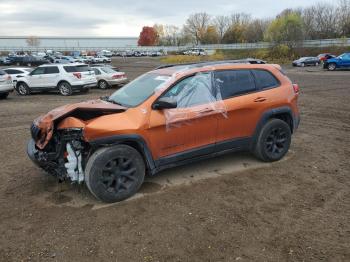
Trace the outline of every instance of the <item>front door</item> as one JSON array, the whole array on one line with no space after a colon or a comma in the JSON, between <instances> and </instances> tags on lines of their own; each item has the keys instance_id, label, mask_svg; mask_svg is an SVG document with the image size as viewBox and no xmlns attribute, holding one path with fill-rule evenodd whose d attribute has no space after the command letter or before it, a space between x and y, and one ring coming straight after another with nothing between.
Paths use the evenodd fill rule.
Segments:
<instances>
[{"instance_id":1,"label":"front door","mask_svg":"<svg viewBox=\"0 0 350 262\"><path fill-rule=\"evenodd\" d=\"M177 108L161 110L152 110L150 118L149 131L148 129L151 146L154 150L154 159L162 159L161 164L166 164L175 160L179 161L213 152L216 140L217 126L217 114L221 113L220 101L216 101L216 97L212 89L212 72L207 72L194 75L181 80L160 97L168 97L177 101Z\"/></svg>"},{"instance_id":2,"label":"front door","mask_svg":"<svg viewBox=\"0 0 350 262\"><path fill-rule=\"evenodd\" d=\"M45 67L39 67L32 71L28 77L28 81L30 88L38 88L43 87L46 85L42 82L44 81L43 77L45 73Z\"/></svg>"},{"instance_id":3,"label":"front door","mask_svg":"<svg viewBox=\"0 0 350 262\"><path fill-rule=\"evenodd\" d=\"M341 62L341 66L344 67L350 67L350 54L344 54L342 57Z\"/></svg>"}]
</instances>

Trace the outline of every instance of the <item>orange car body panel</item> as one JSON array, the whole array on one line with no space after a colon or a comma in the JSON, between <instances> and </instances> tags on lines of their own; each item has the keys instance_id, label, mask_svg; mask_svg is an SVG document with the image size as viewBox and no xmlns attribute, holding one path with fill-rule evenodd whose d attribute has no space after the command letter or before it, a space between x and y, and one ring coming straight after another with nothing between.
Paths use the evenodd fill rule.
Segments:
<instances>
[{"instance_id":1,"label":"orange car body panel","mask_svg":"<svg viewBox=\"0 0 350 262\"><path fill-rule=\"evenodd\" d=\"M64 119L58 124L58 128L71 127L84 128L83 135L87 142L102 138L126 134L133 134L141 136L147 144L154 160L163 157L215 143L236 138L252 137L257 124L265 111L278 107L289 106L294 114L298 116L297 101L298 96L293 90L292 83L281 72L279 66L273 65L227 64L219 64L211 66L192 68L178 72L171 68L159 69L157 73L173 76L173 81L164 87L163 91L171 86L181 78L200 72L220 70L251 69L265 69L272 73L282 83L279 87L234 97L222 101L226 109L226 114L214 110L199 117L192 113L193 108L181 109L187 118L173 123L173 127L169 128L165 114L163 110L152 110L152 105L163 92L156 92L144 102L136 107L127 109L123 112L105 115L86 121L70 117ZM50 113L36 122L42 130L52 130L54 120L74 109L82 106L94 108L99 106L111 109L126 109L119 106L103 102L96 102L90 104L81 103L60 108L58 115ZM195 110L205 110L206 105L199 105ZM36 143L40 147L45 143ZM257 103L257 99L264 100Z\"/></svg>"}]
</instances>

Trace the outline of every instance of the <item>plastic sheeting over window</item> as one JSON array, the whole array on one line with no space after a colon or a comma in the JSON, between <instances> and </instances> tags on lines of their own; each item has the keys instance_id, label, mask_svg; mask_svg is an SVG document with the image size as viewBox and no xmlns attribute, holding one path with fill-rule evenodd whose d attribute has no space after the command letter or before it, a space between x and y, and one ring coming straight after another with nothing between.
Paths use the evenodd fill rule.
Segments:
<instances>
[{"instance_id":1,"label":"plastic sheeting over window","mask_svg":"<svg viewBox=\"0 0 350 262\"><path fill-rule=\"evenodd\" d=\"M227 115L226 108L221 95L220 84L213 81L213 76L211 72L202 72L181 80L176 84L162 96L175 100L177 104L177 108L164 110L164 114L166 119L166 124L167 130L173 127L178 127L184 124L190 124L195 119L215 114L222 114L226 119Z\"/></svg>"}]
</instances>

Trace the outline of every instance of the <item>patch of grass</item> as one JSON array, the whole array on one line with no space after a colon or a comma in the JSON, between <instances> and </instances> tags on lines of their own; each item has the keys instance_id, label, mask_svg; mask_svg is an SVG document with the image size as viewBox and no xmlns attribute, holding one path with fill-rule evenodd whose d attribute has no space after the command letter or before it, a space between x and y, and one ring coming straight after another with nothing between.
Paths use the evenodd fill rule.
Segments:
<instances>
[{"instance_id":1,"label":"patch of grass","mask_svg":"<svg viewBox=\"0 0 350 262\"><path fill-rule=\"evenodd\" d=\"M280 64L290 64L294 60L301 57L306 56L316 56L322 53L331 53L337 55L350 51L350 47L338 47L316 48L299 48L291 49L284 45L280 45L273 48L265 49L247 49L225 50L217 50L213 55L203 56L172 55L165 57L161 58L161 62L165 64L172 64L193 63L205 61L230 60L234 60L248 58L253 58L265 60L269 63Z\"/></svg>"}]
</instances>

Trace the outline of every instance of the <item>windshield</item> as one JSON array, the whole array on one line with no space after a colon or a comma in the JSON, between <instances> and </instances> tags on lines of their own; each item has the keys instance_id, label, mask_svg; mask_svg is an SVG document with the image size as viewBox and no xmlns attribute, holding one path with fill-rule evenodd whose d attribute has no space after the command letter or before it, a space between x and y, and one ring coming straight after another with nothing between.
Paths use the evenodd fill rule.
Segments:
<instances>
[{"instance_id":1,"label":"windshield","mask_svg":"<svg viewBox=\"0 0 350 262\"><path fill-rule=\"evenodd\" d=\"M148 73L141 76L136 79L115 92L109 97L109 101L128 107L135 107L143 102L149 97L158 89L164 86L171 78L170 76L166 75L162 75L155 73Z\"/></svg>"}]
</instances>

